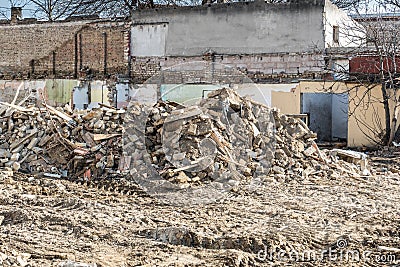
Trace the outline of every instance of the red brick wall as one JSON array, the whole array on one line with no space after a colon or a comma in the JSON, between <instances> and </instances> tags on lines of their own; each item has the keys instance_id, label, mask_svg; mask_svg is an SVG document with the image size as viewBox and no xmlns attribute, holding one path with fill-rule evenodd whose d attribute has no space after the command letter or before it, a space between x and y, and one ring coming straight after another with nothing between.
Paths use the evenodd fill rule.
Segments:
<instances>
[{"instance_id":1,"label":"red brick wall","mask_svg":"<svg viewBox=\"0 0 400 267\"><path fill-rule=\"evenodd\" d=\"M63 78L73 78L76 72L80 73L80 66L97 77L104 77L104 62L106 57L108 75L117 74L126 74L128 70L128 60L125 54L125 50L129 45L127 37L129 30L128 23L122 22L94 21L81 21L77 22L38 23L14 25L0 25L0 75L3 79L14 78L48 78L52 77ZM106 35L106 48L104 42Z\"/></svg>"}]
</instances>

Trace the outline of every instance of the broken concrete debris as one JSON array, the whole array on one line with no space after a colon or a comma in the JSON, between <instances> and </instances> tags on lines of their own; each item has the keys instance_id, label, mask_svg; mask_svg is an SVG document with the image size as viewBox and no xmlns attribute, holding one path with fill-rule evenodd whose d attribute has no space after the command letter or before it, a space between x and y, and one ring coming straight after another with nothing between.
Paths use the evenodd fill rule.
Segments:
<instances>
[{"instance_id":1,"label":"broken concrete debris","mask_svg":"<svg viewBox=\"0 0 400 267\"><path fill-rule=\"evenodd\" d=\"M146 162L151 164L159 175L170 182L181 184L200 184L205 182L228 177L238 180L248 179L255 175L271 175L286 179L303 179L313 175L328 177L339 177L343 175L358 176L367 168L364 157L350 163L340 160L343 156L355 158L354 153L339 151L321 151L315 143L316 135L300 120L282 114L276 109L270 108L238 95L235 91L224 88L211 93L196 106L187 107L176 103L161 101L151 107L141 103L132 103L128 109L116 109L112 107L104 106L90 110L80 110L72 111L68 105L55 108L45 104L39 107L31 105L21 106L2 103L7 109L2 110L0 125L0 162L1 166L17 171L33 174L40 174L53 178L61 177L95 179L130 173L134 175L146 174ZM8 107L14 110L6 115ZM140 124L144 118L142 130Z\"/></svg>"},{"instance_id":2,"label":"broken concrete debris","mask_svg":"<svg viewBox=\"0 0 400 267\"><path fill-rule=\"evenodd\" d=\"M113 162L118 162L122 146L121 141L124 110L103 107L87 111L72 111L69 106L54 108L44 104L41 108L32 106L18 108L9 116L3 117L0 126L1 130L0 151L0 164L4 167L8 167L16 171L35 174L41 174L45 176L54 178L67 177L75 178L82 177L90 171L89 178L109 175L118 171L118 167Z\"/></svg>"},{"instance_id":3,"label":"broken concrete debris","mask_svg":"<svg viewBox=\"0 0 400 267\"><path fill-rule=\"evenodd\" d=\"M67 262L62 262L58 264L58 267L97 267L97 264L93 263L95 264L89 264L76 262L70 261L65 261Z\"/></svg>"},{"instance_id":4,"label":"broken concrete debris","mask_svg":"<svg viewBox=\"0 0 400 267\"><path fill-rule=\"evenodd\" d=\"M219 178L233 176L237 179L245 179L263 168L268 169L272 160L274 147L273 116L267 107L261 109L249 101L243 102L239 96L229 90L221 90L202 101L199 106L185 107L172 103L160 102L150 109L145 131L145 140L134 140L128 145L133 155L143 155L143 146L149 153L151 163L159 174L168 181L180 183L185 182L194 182L198 183L215 180ZM139 105L133 106L129 113L133 115L132 122L127 125L134 125L133 121L140 121L140 115L146 112L146 107ZM141 173L145 171L139 161L132 162L134 171ZM140 136L140 130L131 127L126 130L133 136ZM257 112L258 117L254 117L253 109ZM145 162L145 156L140 159ZM257 127L264 128L260 131Z\"/></svg>"},{"instance_id":5,"label":"broken concrete debris","mask_svg":"<svg viewBox=\"0 0 400 267\"><path fill-rule=\"evenodd\" d=\"M31 266L28 262L31 257L31 254L27 253L24 253L18 254L14 251L11 252L6 254L7 253L4 253L0 252L0 266L19 266L23 267L27 266Z\"/></svg>"},{"instance_id":6,"label":"broken concrete debris","mask_svg":"<svg viewBox=\"0 0 400 267\"><path fill-rule=\"evenodd\" d=\"M279 113L277 109L270 108L246 98L241 97L231 89L220 89L210 94L196 106L187 107L174 103L159 101L153 108L140 103L133 103L128 110L126 119L131 122L126 130L129 134L126 144L133 159L131 166L133 175L143 175L144 180L155 173L148 172L145 163L150 164L156 169L156 174L173 183L201 183L223 178L239 180L247 179L257 175L273 175L279 178L288 179L303 179L309 176L331 177L336 178L342 175L358 176L365 174L360 166L340 160L338 154L320 150L315 142L316 134L309 130L303 121ZM146 119L145 129L136 126L134 122ZM145 138L138 137L145 134Z\"/></svg>"}]
</instances>

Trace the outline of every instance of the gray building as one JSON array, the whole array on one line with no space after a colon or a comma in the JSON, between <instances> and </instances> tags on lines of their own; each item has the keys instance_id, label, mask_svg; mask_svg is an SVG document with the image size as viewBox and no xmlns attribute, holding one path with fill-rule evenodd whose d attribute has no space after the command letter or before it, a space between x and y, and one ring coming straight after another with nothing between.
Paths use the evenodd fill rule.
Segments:
<instances>
[{"instance_id":1,"label":"gray building","mask_svg":"<svg viewBox=\"0 0 400 267\"><path fill-rule=\"evenodd\" d=\"M144 67L151 72L156 68L163 68L193 60L210 60L238 68L247 73L250 77L267 78L292 74L299 76L322 75L326 66L326 49L333 47L347 47L355 44L340 32L341 25L354 23L351 18L328 0L308 0L300 1L296 0L288 3L267 3L263 1L246 2L190 7L167 8L137 11L133 16L133 22L131 34L131 54L133 58L134 71L143 71ZM136 73L142 75L146 73Z\"/></svg>"}]
</instances>

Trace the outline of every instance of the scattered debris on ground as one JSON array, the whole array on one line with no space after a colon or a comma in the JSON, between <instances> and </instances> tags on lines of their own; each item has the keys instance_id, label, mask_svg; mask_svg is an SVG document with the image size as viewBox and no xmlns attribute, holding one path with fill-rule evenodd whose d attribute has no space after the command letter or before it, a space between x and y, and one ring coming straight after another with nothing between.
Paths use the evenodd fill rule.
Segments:
<instances>
[{"instance_id":1,"label":"scattered debris on ground","mask_svg":"<svg viewBox=\"0 0 400 267\"><path fill-rule=\"evenodd\" d=\"M272 266L346 266L394 266L399 263L400 253L399 212L398 208L400 183L399 175L370 176L366 178L344 176L334 179L312 176L302 181L282 181L273 174L258 185L257 190L228 195L222 202L206 205L178 207L162 204L157 200L137 192L128 195L114 187L90 182L78 183L62 179L46 178L35 178L29 175L9 172L0 176L0 251L3 262L0 266L23 266L17 262L17 257L30 264L25 266L64 266L71 263L80 263L84 266L122 267L131 266ZM278 255L302 255L309 252L319 256L305 261L301 258L283 259ZM346 254L355 252L370 256L361 260L340 258L340 253ZM330 249L336 254L330 256L322 252ZM336 248L339 241L346 246L341 250Z\"/></svg>"},{"instance_id":2,"label":"scattered debris on ground","mask_svg":"<svg viewBox=\"0 0 400 267\"><path fill-rule=\"evenodd\" d=\"M104 105L89 111L73 111L68 105L56 108L44 104L40 107L22 103L1 103L0 136L0 266L38 266L81 267L104 266L222 266L304 266L304 259L283 259L276 256L313 251L317 253L331 249L337 251L366 253L375 257L348 262L343 259L322 257L305 261L311 266L374 266L399 263L400 258L399 197L400 181L398 151L385 151L373 154L338 149L322 150L315 144L316 137L302 121L282 114L278 111L241 97L229 89L221 89L210 94L196 106L188 107L169 102L158 102L154 107L134 102L128 109L117 109ZM244 187L228 194L219 202L195 207L165 205L143 192L138 186L125 188L120 177L144 174L150 165L159 176L176 184L199 187L219 177L245 182L258 176L257 188Z\"/></svg>"}]
</instances>

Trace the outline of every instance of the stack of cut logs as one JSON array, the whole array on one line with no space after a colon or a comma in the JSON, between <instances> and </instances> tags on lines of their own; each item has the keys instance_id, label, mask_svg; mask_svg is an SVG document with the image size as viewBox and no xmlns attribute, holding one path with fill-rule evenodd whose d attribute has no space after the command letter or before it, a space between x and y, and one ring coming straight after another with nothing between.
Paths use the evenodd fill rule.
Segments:
<instances>
[{"instance_id":1,"label":"stack of cut logs","mask_svg":"<svg viewBox=\"0 0 400 267\"><path fill-rule=\"evenodd\" d=\"M22 172L59 178L64 177L75 179L91 179L109 177L130 172L131 175L145 175L152 168L152 173L174 183L201 183L218 179L233 178L237 180L249 179L255 175L273 175L281 179L296 178L302 179L311 175L337 177L341 175L357 175L366 170L365 158L357 154L346 155L343 151L321 152L315 143L316 135L300 120L281 114L276 110L242 97L230 89L221 89L211 93L196 106L184 106L176 103L161 101L153 106L147 106L142 103L131 103L128 109L118 109L105 105L89 110L74 111L67 105L55 108L45 104L40 107L29 105L20 105L1 103L0 116L0 166ZM347 157L359 159L361 167L354 164L338 160L343 154Z\"/></svg>"}]
</instances>

